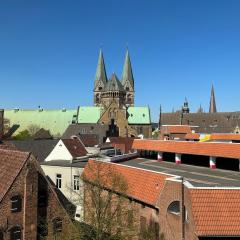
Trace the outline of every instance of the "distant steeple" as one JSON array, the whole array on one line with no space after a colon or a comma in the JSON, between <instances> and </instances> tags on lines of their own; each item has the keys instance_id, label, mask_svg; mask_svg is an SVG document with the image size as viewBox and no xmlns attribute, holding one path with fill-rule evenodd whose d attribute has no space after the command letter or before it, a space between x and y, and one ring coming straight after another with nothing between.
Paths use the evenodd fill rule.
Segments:
<instances>
[{"instance_id":1,"label":"distant steeple","mask_svg":"<svg viewBox=\"0 0 240 240\"><path fill-rule=\"evenodd\" d=\"M198 107L197 113L203 113L204 112L202 107L200 103L199 109Z\"/></svg>"},{"instance_id":2,"label":"distant steeple","mask_svg":"<svg viewBox=\"0 0 240 240\"><path fill-rule=\"evenodd\" d=\"M123 70L122 79L122 84L125 90L130 91L134 91L134 80L133 76L131 63L128 49L127 48L125 59Z\"/></svg>"},{"instance_id":3,"label":"distant steeple","mask_svg":"<svg viewBox=\"0 0 240 240\"><path fill-rule=\"evenodd\" d=\"M162 118L161 120L162 116L162 107L160 103L160 107L159 118L158 128L160 131L161 124L161 122Z\"/></svg>"},{"instance_id":4,"label":"distant steeple","mask_svg":"<svg viewBox=\"0 0 240 240\"><path fill-rule=\"evenodd\" d=\"M211 90L210 104L209 109L209 113L216 113L217 111L215 97L213 84Z\"/></svg>"},{"instance_id":5,"label":"distant steeple","mask_svg":"<svg viewBox=\"0 0 240 240\"><path fill-rule=\"evenodd\" d=\"M183 105L182 109L182 113L189 113L190 110L189 109L187 98L185 97L184 105Z\"/></svg>"},{"instance_id":6,"label":"distant steeple","mask_svg":"<svg viewBox=\"0 0 240 240\"><path fill-rule=\"evenodd\" d=\"M102 49L100 49L100 51L98 61L96 73L95 80L94 88L95 90L99 90L103 89L105 85L107 82L107 77L105 67L104 59L102 51Z\"/></svg>"}]
</instances>

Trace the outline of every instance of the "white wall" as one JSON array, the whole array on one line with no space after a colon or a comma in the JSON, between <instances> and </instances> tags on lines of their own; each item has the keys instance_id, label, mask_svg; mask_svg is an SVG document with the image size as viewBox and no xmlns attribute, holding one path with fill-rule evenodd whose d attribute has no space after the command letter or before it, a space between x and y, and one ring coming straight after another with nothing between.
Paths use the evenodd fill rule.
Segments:
<instances>
[{"instance_id":1,"label":"white wall","mask_svg":"<svg viewBox=\"0 0 240 240\"><path fill-rule=\"evenodd\" d=\"M73 158L72 156L62 141L63 140L59 140L59 141L52 151L47 157L45 160L45 161L58 160L72 160Z\"/></svg>"}]
</instances>

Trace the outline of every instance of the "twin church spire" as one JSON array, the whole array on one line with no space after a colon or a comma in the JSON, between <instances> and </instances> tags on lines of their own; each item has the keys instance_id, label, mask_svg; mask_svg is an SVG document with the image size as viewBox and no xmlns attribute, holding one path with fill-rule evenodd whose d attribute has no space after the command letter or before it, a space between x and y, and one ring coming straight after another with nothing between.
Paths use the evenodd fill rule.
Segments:
<instances>
[{"instance_id":1,"label":"twin church spire","mask_svg":"<svg viewBox=\"0 0 240 240\"><path fill-rule=\"evenodd\" d=\"M119 81L115 73L114 72L112 76L109 80L107 77L104 59L102 50L100 48L100 50L97 67L96 72L94 87L94 103L97 107L98 106L102 105L102 100L101 102L102 97L105 97L107 92L114 92L114 94L109 94L112 96L120 96L120 95L116 93L119 91L123 92L124 90L124 94L121 94L121 101L123 105L128 105L133 106L134 104L134 79L132 69L129 52L127 48L125 59L121 81ZM115 86L114 88L112 87Z\"/></svg>"}]
</instances>

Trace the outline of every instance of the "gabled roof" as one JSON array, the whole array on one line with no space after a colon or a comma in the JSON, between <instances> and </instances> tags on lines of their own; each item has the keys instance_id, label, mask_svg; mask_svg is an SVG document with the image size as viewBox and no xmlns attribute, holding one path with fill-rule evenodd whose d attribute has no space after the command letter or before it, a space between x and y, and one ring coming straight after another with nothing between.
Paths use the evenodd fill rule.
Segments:
<instances>
[{"instance_id":1,"label":"gabled roof","mask_svg":"<svg viewBox=\"0 0 240 240\"><path fill-rule=\"evenodd\" d=\"M108 163L100 161L94 160L89 160L87 165L84 167L83 177L90 182L93 182L97 180L101 182L101 179L105 180L111 177L115 174L120 174L123 178L127 185L127 189L125 194L129 197L147 204L154 206L156 206L159 197L164 185L166 178L170 176L164 174L150 171L138 168L121 165L112 163ZM112 185L111 181L102 181L105 188L110 189ZM98 170L100 177L98 180L96 174ZM111 189L115 191L117 189Z\"/></svg>"},{"instance_id":2,"label":"gabled roof","mask_svg":"<svg viewBox=\"0 0 240 240\"><path fill-rule=\"evenodd\" d=\"M125 91L121 83L118 79L115 73L113 73L110 80L108 81L104 90L108 92L117 91L123 92Z\"/></svg>"},{"instance_id":3,"label":"gabled roof","mask_svg":"<svg viewBox=\"0 0 240 240\"><path fill-rule=\"evenodd\" d=\"M11 150L6 150L0 149L0 202L1 202L3 198L13 183L16 177L17 177L24 165L26 163L30 156L30 154L26 152L15 151Z\"/></svg>"},{"instance_id":4,"label":"gabled roof","mask_svg":"<svg viewBox=\"0 0 240 240\"><path fill-rule=\"evenodd\" d=\"M127 110L129 115L128 119L128 123L131 124L151 124L151 120L149 108L147 107L128 107L128 109Z\"/></svg>"},{"instance_id":5,"label":"gabled roof","mask_svg":"<svg viewBox=\"0 0 240 240\"><path fill-rule=\"evenodd\" d=\"M240 234L240 189L191 189L189 190L193 216L195 225L195 229L197 236L239 236Z\"/></svg>"},{"instance_id":6,"label":"gabled roof","mask_svg":"<svg viewBox=\"0 0 240 240\"><path fill-rule=\"evenodd\" d=\"M74 159L75 158L82 157L82 156L86 156L88 152L87 151L85 148L85 147L78 137L75 137L71 139L62 139L62 141Z\"/></svg>"},{"instance_id":7,"label":"gabled roof","mask_svg":"<svg viewBox=\"0 0 240 240\"><path fill-rule=\"evenodd\" d=\"M101 107L89 106L84 106L79 108L78 123L97 123L101 115L102 108Z\"/></svg>"}]
</instances>

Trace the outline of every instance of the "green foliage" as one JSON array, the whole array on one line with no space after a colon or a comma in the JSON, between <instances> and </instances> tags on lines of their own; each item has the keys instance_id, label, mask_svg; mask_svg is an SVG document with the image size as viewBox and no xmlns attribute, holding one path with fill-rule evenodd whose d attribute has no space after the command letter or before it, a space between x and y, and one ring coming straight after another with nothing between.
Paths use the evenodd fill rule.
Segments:
<instances>
[{"instance_id":1,"label":"green foliage","mask_svg":"<svg viewBox=\"0 0 240 240\"><path fill-rule=\"evenodd\" d=\"M31 136L28 130L22 130L24 131L20 131L17 135L12 138L15 140L26 140L31 139Z\"/></svg>"}]
</instances>

